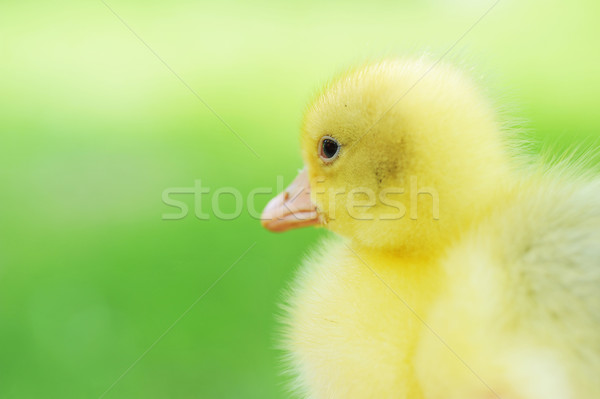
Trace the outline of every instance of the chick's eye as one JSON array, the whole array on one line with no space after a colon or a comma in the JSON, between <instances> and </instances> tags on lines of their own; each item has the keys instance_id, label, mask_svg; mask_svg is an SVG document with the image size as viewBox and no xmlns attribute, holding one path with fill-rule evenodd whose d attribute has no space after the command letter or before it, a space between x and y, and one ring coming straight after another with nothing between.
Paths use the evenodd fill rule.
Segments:
<instances>
[{"instance_id":1,"label":"chick's eye","mask_svg":"<svg viewBox=\"0 0 600 399\"><path fill-rule=\"evenodd\" d=\"M334 160L337 156L340 150L340 146L338 142L333 138L328 136L324 136L320 141L319 150L319 154L322 160L326 162L330 162Z\"/></svg>"}]
</instances>

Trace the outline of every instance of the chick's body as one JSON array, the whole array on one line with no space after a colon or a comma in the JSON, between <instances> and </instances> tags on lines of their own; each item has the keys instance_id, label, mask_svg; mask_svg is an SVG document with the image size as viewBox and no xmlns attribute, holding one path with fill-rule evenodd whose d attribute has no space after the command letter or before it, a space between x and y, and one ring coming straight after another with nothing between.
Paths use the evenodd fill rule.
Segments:
<instances>
[{"instance_id":1,"label":"chick's body","mask_svg":"<svg viewBox=\"0 0 600 399\"><path fill-rule=\"evenodd\" d=\"M544 175L534 174L523 179L512 187L512 193L450 249L441 261L444 272L444 287L427 317L427 323L438 336L427 334L421 336L415 361L428 398L444 398L485 397L487 390L489 398L546 399L579 399L600 397L600 292L600 209L596 204L600 189L600 182L571 175L566 179L563 170L554 169Z\"/></svg>"},{"instance_id":2,"label":"chick's body","mask_svg":"<svg viewBox=\"0 0 600 399\"><path fill-rule=\"evenodd\" d=\"M415 347L423 326L413 314L425 314L439 289L439 266L427 260L411 259L398 259L392 255L371 251L361 252L361 260L342 242L329 241L323 245L326 250L318 251L305 264L298 277L289 304L287 345L292 354L290 359L299 377L297 382L304 395L311 398L422 398L421 388L416 379L413 363ZM398 296L412 305L410 309L399 302ZM372 268L366 267L362 260ZM382 279L389 288L382 284Z\"/></svg>"},{"instance_id":3,"label":"chick's body","mask_svg":"<svg viewBox=\"0 0 600 399\"><path fill-rule=\"evenodd\" d=\"M600 399L600 253L600 180L573 167L515 167L518 151L511 148L489 105L468 79L452 68L419 60L380 63L350 72L330 84L307 111L302 134L303 155L308 171L312 200L327 228L346 238L325 240L306 260L292 286L286 305L285 344L296 390L305 398L492 399ZM334 156L321 150L324 137L340 145ZM369 206L351 202L368 198ZM357 187L363 194L348 196Z\"/></svg>"}]
</instances>

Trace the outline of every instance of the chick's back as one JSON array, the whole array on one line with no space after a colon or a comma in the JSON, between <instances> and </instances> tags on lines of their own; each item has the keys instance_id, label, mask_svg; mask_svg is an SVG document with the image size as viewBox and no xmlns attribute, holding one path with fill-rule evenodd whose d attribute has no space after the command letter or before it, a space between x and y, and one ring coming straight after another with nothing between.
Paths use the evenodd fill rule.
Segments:
<instances>
[{"instance_id":1,"label":"chick's back","mask_svg":"<svg viewBox=\"0 0 600 399\"><path fill-rule=\"evenodd\" d=\"M578 177L559 170L551 170L523 178L503 196L499 197L489 214L460 240L442 262L448 283L427 320L432 330L424 330L418 353L417 370L430 398L488 397L543 399L587 399L600 396L600 290L600 208L596 205L600 194L600 181Z\"/></svg>"}]
</instances>

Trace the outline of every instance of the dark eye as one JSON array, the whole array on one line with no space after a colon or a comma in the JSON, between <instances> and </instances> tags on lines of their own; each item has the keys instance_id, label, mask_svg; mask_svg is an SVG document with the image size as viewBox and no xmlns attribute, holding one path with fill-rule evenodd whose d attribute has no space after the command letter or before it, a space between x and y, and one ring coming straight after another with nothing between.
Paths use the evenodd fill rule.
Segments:
<instances>
[{"instance_id":1,"label":"dark eye","mask_svg":"<svg viewBox=\"0 0 600 399\"><path fill-rule=\"evenodd\" d=\"M336 158L339 153L340 147L339 143L336 140L329 136L324 136L321 140L319 146L319 155L323 161L327 162L331 162Z\"/></svg>"}]
</instances>

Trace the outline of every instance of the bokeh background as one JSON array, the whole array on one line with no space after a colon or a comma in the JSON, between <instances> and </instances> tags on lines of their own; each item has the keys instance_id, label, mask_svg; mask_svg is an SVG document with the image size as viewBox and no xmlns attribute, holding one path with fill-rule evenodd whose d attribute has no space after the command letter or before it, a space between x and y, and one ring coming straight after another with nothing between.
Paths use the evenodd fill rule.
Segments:
<instances>
[{"instance_id":1,"label":"bokeh background","mask_svg":"<svg viewBox=\"0 0 600 399\"><path fill-rule=\"evenodd\" d=\"M197 179L213 190L226 186L238 188L245 197L255 187L275 188L279 174L289 183L301 165L297 136L303 108L317 88L337 71L368 59L428 51L434 56L443 54L493 3L486 1L337 1L257 2L147 1L135 0L49 1L3 0L0 6L0 398L100 398L175 398L287 398L276 348L278 302L304 253L325 232L310 228L276 236L261 230L260 223L245 211L236 220L198 220L193 213L195 204L192 195L174 196L190 206L190 215L182 220L163 220L161 215L174 211L162 202L162 192L169 187L192 187ZM558 151L580 143L596 141L600 130L598 94L600 90L600 4L595 0L566 2L559 0L502 0L456 47L447 58L474 66L473 75L486 77L492 97L525 123L536 143L533 150L548 146ZM259 155L254 154L143 44L141 39ZM253 244L236 265L163 336L169 327ZM223 212L235 208L230 197L220 197ZM261 210L269 196L257 196L256 208ZM209 199L201 204L203 211L213 215ZM141 360L130 367L161 336ZM140 37L135 36L115 13Z\"/></svg>"}]
</instances>

